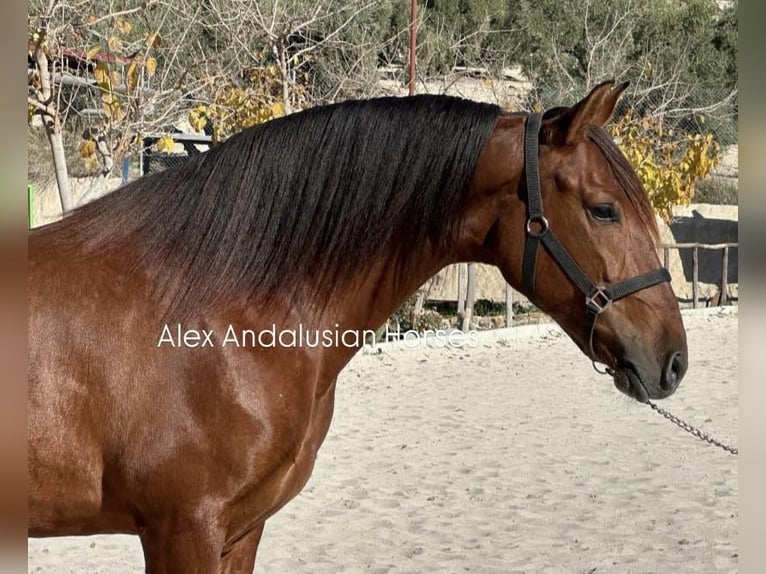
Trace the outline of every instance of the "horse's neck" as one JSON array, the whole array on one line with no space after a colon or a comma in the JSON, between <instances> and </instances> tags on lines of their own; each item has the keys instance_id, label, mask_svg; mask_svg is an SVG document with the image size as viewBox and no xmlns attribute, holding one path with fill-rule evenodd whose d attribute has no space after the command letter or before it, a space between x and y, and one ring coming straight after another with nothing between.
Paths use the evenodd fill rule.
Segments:
<instances>
[{"instance_id":1,"label":"horse's neck","mask_svg":"<svg viewBox=\"0 0 766 574\"><path fill-rule=\"evenodd\" d=\"M386 261L360 262L358 272L351 282L349 288L342 289L324 305L318 320L309 321L324 328L352 329L359 332L377 329L424 283L446 265L462 262L472 261L497 265L492 241L487 241L501 211L505 213L506 220L516 219L523 224L523 204L515 200L511 190L517 189L522 172L523 160L518 146L510 146L509 141L519 140L518 130L523 130L523 119L508 117L499 119L498 128L490 139L478 162L476 170L479 175L471 186L471 195L458 219L464 223L453 230L454 237L445 237L438 247L429 244L411 246L411 265L402 271L394 254ZM345 349L335 355L344 361L348 361L357 349ZM509 210L521 210L518 218Z\"/></svg>"},{"instance_id":2,"label":"horse's neck","mask_svg":"<svg viewBox=\"0 0 766 574\"><path fill-rule=\"evenodd\" d=\"M362 270L353 284L352 288L342 289L340 294L332 299L322 312L320 318L308 321L322 329L352 331L359 335L360 344L365 341L364 335L381 327L396 310L430 278L446 265L455 262L456 253L450 252L433 252L425 249L416 259L416 263L402 272L394 261L380 262ZM359 348L342 346L326 349L325 364L330 370L340 370L353 356Z\"/></svg>"},{"instance_id":3,"label":"horse's neck","mask_svg":"<svg viewBox=\"0 0 766 574\"><path fill-rule=\"evenodd\" d=\"M464 221L470 222L457 231L455 235L438 247L430 245L412 247L415 251L409 259L413 262L403 269L394 256L385 261L374 262L369 265L362 265L349 287L340 291L323 310L319 319L312 322L326 328L350 329L360 332L378 329L421 286L444 267L451 264L468 261L494 263L484 244L484 239L497 215L493 208L483 205L479 208L469 206ZM345 358L349 360L356 350L350 349Z\"/></svg>"},{"instance_id":4,"label":"horse's neck","mask_svg":"<svg viewBox=\"0 0 766 574\"><path fill-rule=\"evenodd\" d=\"M364 310L354 318L365 323L365 328L375 328L381 325L411 296L434 275L447 264L453 262L443 254L428 254L413 267L403 272L398 272L394 265L388 266L376 273L372 273L360 293L360 301Z\"/></svg>"}]
</instances>

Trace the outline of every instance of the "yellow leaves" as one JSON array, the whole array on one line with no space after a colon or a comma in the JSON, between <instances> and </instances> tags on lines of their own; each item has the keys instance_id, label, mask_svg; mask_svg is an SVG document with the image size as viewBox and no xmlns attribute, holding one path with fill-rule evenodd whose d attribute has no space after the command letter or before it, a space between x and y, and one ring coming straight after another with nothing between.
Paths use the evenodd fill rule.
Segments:
<instances>
[{"instance_id":1,"label":"yellow leaves","mask_svg":"<svg viewBox=\"0 0 766 574\"><path fill-rule=\"evenodd\" d=\"M145 44L147 48L160 48L162 40L159 32L153 32L146 36Z\"/></svg>"},{"instance_id":2,"label":"yellow leaves","mask_svg":"<svg viewBox=\"0 0 766 574\"><path fill-rule=\"evenodd\" d=\"M243 129L281 117L288 113L288 103L284 98L285 79L278 65L271 63L264 66L254 66L243 71L243 83L220 85L217 77L212 77L207 85L214 90L212 100L208 106L197 106L189 111L188 119L193 129L200 131L209 125L213 126L213 142L222 141ZM310 77L306 74L301 74L290 81L289 90L290 104L297 106L305 99L310 85Z\"/></svg>"},{"instance_id":3,"label":"yellow leaves","mask_svg":"<svg viewBox=\"0 0 766 574\"><path fill-rule=\"evenodd\" d=\"M128 66L126 73L127 87L128 93L134 92L137 87L139 79L138 66L138 62L134 58Z\"/></svg>"},{"instance_id":4,"label":"yellow leaves","mask_svg":"<svg viewBox=\"0 0 766 574\"><path fill-rule=\"evenodd\" d=\"M265 106L257 109L251 114L253 121L254 119L253 125L264 123L276 117L284 116L284 106L280 103L276 103L269 106Z\"/></svg>"},{"instance_id":5,"label":"yellow leaves","mask_svg":"<svg viewBox=\"0 0 766 574\"><path fill-rule=\"evenodd\" d=\"M264 93L257 88L228 85L219 89L215 96L214 102L208 106L198 106L190 111L188 117L190 124L195 130L200 131L210 122L214 125L214 140L220 141L246 128L286 115L287 111L284 103L269 93Z\"/></svg>"},{"instance_id":6,"label":"yellow leaves","mask_svg":"<svg viewBox=\"0 0 766 574\"><path fill-rule=\"evenodd\" d=\"M172 137L167 136L160 139L156 142L156 149L160 152L172 152L174 148L175 143Z\"/></svg>"},{"instance_id":7,"label":"yellow leaves","mask_svg":"<svg viewBox=\"0 0 766 574\"><path fill-rule=\"evenodd\" d=\"M153 57L148 57L145 62L145 68L148 74L151 78L156 73L157 67L157 60Z\"/></svg>"},{"instance_id":8,"label":"yellow leaves","mask_svg":"<svg viewBox=\"0 0 766 574\"><path fill-rule=\"evenodd\" d=\"M201 105L194 108L189 112L188 120L193 130L197 132L201 132L208 123L207 114L207 106Z\"/></svg>"},{"instance_id":9,"label":"yellow leaves","mask_svg":"<svg viewBox=\"0 0 766 574\"><path fill-rule=\"evenodd\" d=\"M83 159L87 159L92 157L96 155L96 145L95 141L91 140L85 140L80 143L78 150L80 157Z\"/></svg>"},{"instance_id":10,"label":"yellow leaves","mask_svg":"<svg viewBox=\"0 0 766 574\"><path fill-rule=\"evenodd\" d=\"M286 114L285 105L281 102L277 102L272 104L270 109L270 113L272 118L281 117Z\"/></svg>"},{"instance_id":11,"label":"yellow leaves","mask_svg":"<svg viewBox=\"0 0 766 574\"><path fill-rule=\"evenodd\" d=\"M109 75L109 69L107 63L101 60L96 66L93 72L94 79L99 86L106 89L109 85L110 76Z\"/></svg>"},{"instance_id":12,"label":"yellow leaves","mask_svg":"<svg viewBox=\"0 0 766 574\"><path fill-rule=\"evenodd\" d=\"M122 78L119 72L111 70L108 64L104 61L99 61L94 69L93 74L94 79L101 93L102 107L103 113L115 123L125 117L125 112L122 105L113 89L113 86L121 84Z\"/></svg>"},{"instance_id":13,"label":"yellow leaves","mask_svg":"<svg viewBox=\"0 0 766 574\"><path fill-rule=\"evenodd\" d=\"M141 66L146 70L147 76L151 77L155 75L157 68L157 60L152 57L146 58L143 62L140 58L134 57L131 60L125 72L126 81L128 94L134 93L138 86L141 76Z\"/></svg>"},{"instance_id":14,"label":"yellow leaves","mask_svg":"<svg viewBox=\"0 0 766 574\"><path fill-rule=\"evenodd\" d=\"M102 94L102 110L104 114L114 122L117 122L121 120L125 117L125 112L121 103L115 94L108 92Z\"/></svg>"},{"instance_id":15,"label":"yellow leaves","mask_svg":"<svg viewBox=\"0 0 766 574\"><path fill-rule=\"evenodd\" d=\"M117 29L124 35L128 35L132 29L132 25L130 22L123 20L118 20L116 24Z\"/></svg>"},{"instance_id":16,"label":"yellow leaves","mask_svg":"<svg viewBox=\"0 0 766 574\"><path fill-rule=\"evenodd\" d=\"M87 52L87 59L92 59L94 58L96 54L98 54L100 50L100 46L98 45L93 45Z\"/></svg>"},{"instance_id":17,"label":"yellow leaves","mask_svg":"<svg viewBox=\"0 0 766 574\"><path fill-rule=\"evenodd\" d=\"M109 50L113 52L117 52L121 50L122 46L122 43L119 37L115 36L112 36L108 39L107 43Z\"/></svg>"},{"instance_id":18,"label":"yellow leaves","mask_svg":"<svg viewBox=\"0 0 766 574\"><path fill-rule=\"evenodd\" d=\"M101 166L98 155L95 154L82 158L84 169L86 174L93 174L97 173L101 171Z\"/></svg>"},{"instance_id":19,"label":"yellow leaves","mask_svg":"<svg viewBox=\"0 0 766 574\"><path fill-rule=\"evenodd\" d=\"M664 130L661 118L634 118L630 111L611 127L613 137L635 170L656 210L666 219L671 218L673 205L689 204L694 196L694 186L696 181L707 176L718 162L719 147L711 134L701 135L678 134L672 130Z\"/></svg>"},{"instance_id":20,"label":"yellow leaves","mask_svg":"<svg viewBox=\"0 0 766 574\"><path fill-rule=\"evenodd\" d=\"M92 140L85 140L80 143L78 150L80 157L84 159L96 154L96 143Z\"/></svg>"},{"instance_id":21,"label":"yellow leaves","mask_svg":"<svg viewBox=\"0 0 766 574\"><path fill-rule=\"evenodd\" d=\"M651 61L647 59L644 63L643 67L642 74L647 77L651 77L653 73L653 67Z\"/></svg>"},{"instance_id":22,"label":"yellow leaves","mask_svg":"<svg viewBox=\"0 0 766 574\"><path fill-rule=\"evenodd\" d=\"M115 98L108 106L105 106L105 111L114 123L121 121L125 116L126 114L123 107L119 101Z\"/></svg>"},{"instance_id":23,"label":"yellow leaves","mask_svg":"<svg viewBox=\"0 0 766 574\"><path fill-rule=\"evenodd\" d=\"M686 152L682 160L682 165L685 165L690 172L700 174L700 177L704 177L710 173L718 163L720 150L711 133L704 135L697 134L686 138L687 146Z\"/></svg>"}]
</instances>

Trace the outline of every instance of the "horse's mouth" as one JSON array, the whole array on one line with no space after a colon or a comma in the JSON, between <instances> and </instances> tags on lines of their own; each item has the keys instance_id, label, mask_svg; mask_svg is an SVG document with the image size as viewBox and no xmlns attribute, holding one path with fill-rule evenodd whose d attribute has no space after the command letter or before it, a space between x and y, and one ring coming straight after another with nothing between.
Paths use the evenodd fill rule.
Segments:
<instances>
[{"instance_id":1,"label":"horse's mouth","mask_svg":"<svg viewBox=\"0 0 766 574\"><path fill-rule=\"evenodd\" d=\"M626 364L617 369L614 373L614 384L618 390L640 402L645 403L649 401L649 394L646 389L634 367L630 364Z\"/></svg>"}]
</instances>

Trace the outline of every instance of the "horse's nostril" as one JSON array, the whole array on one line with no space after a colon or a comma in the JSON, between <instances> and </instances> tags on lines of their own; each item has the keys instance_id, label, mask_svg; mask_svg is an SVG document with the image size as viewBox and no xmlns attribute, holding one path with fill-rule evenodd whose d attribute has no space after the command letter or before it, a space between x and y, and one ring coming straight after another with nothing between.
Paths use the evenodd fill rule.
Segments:
<instances>
[{"instance_id":1,"label":"horse's nostril","mask_svg":"<svg viewBox=\"0 0 766 574\"><path fill-rule=\"evenodd\" d=\"M687 365L686 359L684 354L679 352L674 352L669 359L664 370L661 382L661 386L663 390L670 391L675 390L685 373Z\"/></svg>"}]
</instances>

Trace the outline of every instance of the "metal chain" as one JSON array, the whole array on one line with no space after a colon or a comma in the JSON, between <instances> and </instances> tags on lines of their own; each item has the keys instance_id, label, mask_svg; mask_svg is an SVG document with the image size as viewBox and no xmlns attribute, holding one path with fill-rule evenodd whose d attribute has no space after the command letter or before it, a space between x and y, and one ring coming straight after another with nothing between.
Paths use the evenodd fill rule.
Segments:
<instances>
[{"instance_id":1,"label":"metal chain","mask_svg":"<svg viewBox=\"0 0 766 574\"><path fill-rule=\"evenodd\" d=\"M672 414L660 407L650 401L647 401L650 407L664 417L699 439L710 444L718 447L734 455L738 455L738 449L734 447L721 442Z\"/></svg>"}]
</instances>

